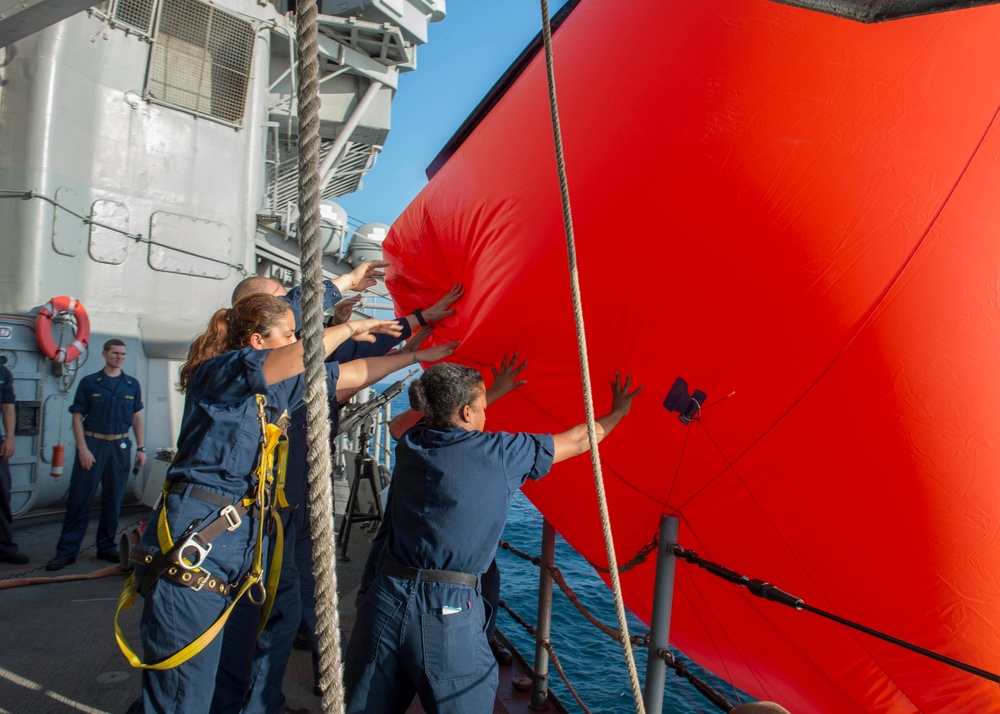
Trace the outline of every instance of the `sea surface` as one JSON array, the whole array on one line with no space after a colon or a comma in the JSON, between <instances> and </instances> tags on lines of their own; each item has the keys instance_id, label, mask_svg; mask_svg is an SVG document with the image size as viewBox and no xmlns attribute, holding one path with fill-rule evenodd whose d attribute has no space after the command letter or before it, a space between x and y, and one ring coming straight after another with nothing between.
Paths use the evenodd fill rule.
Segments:
<instances>
[{"instance_id":1,"label":"sea surface","mask_svg":"<svg viewBox=\"0 0 1000 714\"><path fill-rule=\"evenodd\" d=\"M594 713L627 713L635 710L622 648L584 618L558 587L554 585L551 642L564 671L583 703ZM583 605L599 620L613 629L618 629L612 593L585 559L557 534L555 562ZM507 551L499 550L496 558L501 571L501 598L528 623L536 625L539 572L537 567ZM511 508L502 538L513 546L533 556L541 555L542 516L523 494L517 493ZM714 713L719 711L686 680L667 670L663 711L678 714ZM500 610L498 626L531 665L534 658L534 640L507 612ZM682 657L691 670L734 703L751 699L696 664ZM555 668L550 662L550 687L570 712L581 711ZM392 403L392 414L397 415L410 407L405 389ZM645 635L649 628L629 613L628 624L630 634ZM646 658L644 650L635 649L635 659L641 682L645 679ZM387 383L374 386L377 392L387 387Z\"/></svg>"}]
</instances>

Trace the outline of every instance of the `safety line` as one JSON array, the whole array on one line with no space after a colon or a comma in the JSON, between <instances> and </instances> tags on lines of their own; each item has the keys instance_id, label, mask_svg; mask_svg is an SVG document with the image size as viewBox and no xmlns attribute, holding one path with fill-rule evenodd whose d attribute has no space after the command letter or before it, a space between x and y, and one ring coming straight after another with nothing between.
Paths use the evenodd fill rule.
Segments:
<instances>
[{"instance_id":1,"label":"safety line","mask_svg":"<svg viewBox=\"0 0 1000 714\"><path fill-rule=\"evenodd\" d=\"M753 595L798 610L804 610L924 656L990 681L1000 684L1000 675L938 653L928 649L809 605L799 598L761 579L753 579L723 566L700 557L696 552L687 550L676 544L673 551L676 558L680 561L696 565L721 579L745 588Z\"/></svg>"},{"instance_id":2,"label":"safety line","mask_svg":"<svg viewBox=\"0 0 1000 714\"><path fill-rule=\"evenodd\" d=\"M316 579L317 622L316 633L319 639L320 683L324 713L343 714L345 703L340 642L331 471L329 406L324 365L322 283L323 277L322 252L319 229L320 221L321 177L319 172L320 118L318 31L318 9L316 0L299 0L296 11L298 62L298 186L300 258L303 285L301 318L303 331L305 399L307 415L307 447L309 516L314 543L313 572Z\"/></svg>"},{"instance_id":3,"label":"safety line","mask_svg":"<svg viewBox=\"0 0 1000 714\"><path fill-rule=\"evenodd\" d=\"M631 648L628 643L628 628L619 579L609 513L601 468L598 446L580 291L573 226L555 84L551 30L548 4L547 0L540 0L548 91L567 247L579 355L591 458L598 501L601 517L619 628L622 634L621 643L627 667L637 714L645 714L641 687Z\"/></svg>"}]
</instances>

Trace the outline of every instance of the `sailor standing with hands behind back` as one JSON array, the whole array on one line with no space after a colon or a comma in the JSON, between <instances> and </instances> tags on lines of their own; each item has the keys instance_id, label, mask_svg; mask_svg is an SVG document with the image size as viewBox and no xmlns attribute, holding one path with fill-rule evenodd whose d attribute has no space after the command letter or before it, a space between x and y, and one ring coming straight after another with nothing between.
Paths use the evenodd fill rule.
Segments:
<instances>
[{"instance_id":1,"label":"sailor standing with hands behind back","mask_svg":"<svg viewBox=\"0 0 1000 714\"><path fill-rule=\"evenodd\" d=\"M106 362L103 369L82 379L70 409L77 454L73 469L63 527L56 554L46 565L48 571L59 570L75 562L87 529L91 508L98 486L102 486L101 516L97 534L97 558L119 563L118 545L115 541L120 510L131 465L131 443L128 438L129 428L134 432L136 447L136 465L141 467L146 460L140 383L121 369L126 357L126 345L121 339L109 339L101 353Z\"/></svg>"}]
</instances>

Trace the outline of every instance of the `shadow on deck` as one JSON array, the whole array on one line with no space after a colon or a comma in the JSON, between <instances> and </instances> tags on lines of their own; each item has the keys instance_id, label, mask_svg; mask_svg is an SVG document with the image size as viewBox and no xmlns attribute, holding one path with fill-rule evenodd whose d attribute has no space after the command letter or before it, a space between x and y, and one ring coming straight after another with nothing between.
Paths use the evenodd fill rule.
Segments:
<instances>
[{"instance_id":1,"label":"shadow on deck","mask_svg":"<svg viewBox=\"0 0 1000 714\"><path fill-rule=\"evenodd\" d=\"M141 673L130 667L114 641L113 617L126 574L115 566L94 557L93 539L97 521L92 519L84 544L90 544L72 565L56 573L47 572L43 566L53 556L62 524L61 514L33 518L15 522L15 535L20 548L32 559L27 566L0 565L0 580L41 578L41 583L0 590L0 631L3 635L0 651L0 714L57 714L77 712L92 714L121 714L141 692ZM345 643L355 620L354 601L370 542L370 535L356 527L350 539L349 560L337 561L337 572L341 627ZM322 713L320 698L314 695L310 653L294 650L285 676L284 689L289 707ZM510 684L515 676L528 674L515 658L514 666L500 668L500 684L493 712L511 714L529 711L530 693L516 690ZM141 608L138 604L121 618L126 637L133 647L139 647L138 625ZM148 516L148 509L134 508L123 512L120 526L130 530ZM97 575L90 579L58 581L49 576ZM548 711L565 711L556 701ZM408 711L422 712L417 702Z\"/></svg>"}]
</instances>

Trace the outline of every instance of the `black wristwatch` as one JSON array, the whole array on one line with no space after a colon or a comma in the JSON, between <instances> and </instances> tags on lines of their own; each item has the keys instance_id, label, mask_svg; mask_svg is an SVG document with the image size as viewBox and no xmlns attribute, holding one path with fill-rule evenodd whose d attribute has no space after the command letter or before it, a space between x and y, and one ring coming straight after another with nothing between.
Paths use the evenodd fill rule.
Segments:
<instances>
[{"instance_id":1,"label":"black wristwatch","mask_svg":"<svg viewBox=\"0 0 1000 714\"><path fill-rule=\"evenodd\" d=\"M146 452L146 447L144 446L139 446L141 447L136 447L136 451L139 452Z\"/></svg>"},{"instance_id":2,"label":"black wristwatch","mask_svg":"<svg viewBox=\"0 0 1000 714\"><path fill-rule=\"evenodd\" d=\"M427 322L423 316L423 308L416 308L413 312L413 314L416 318L420 326L426 326Z\"/></svg>"}]
</instances>

